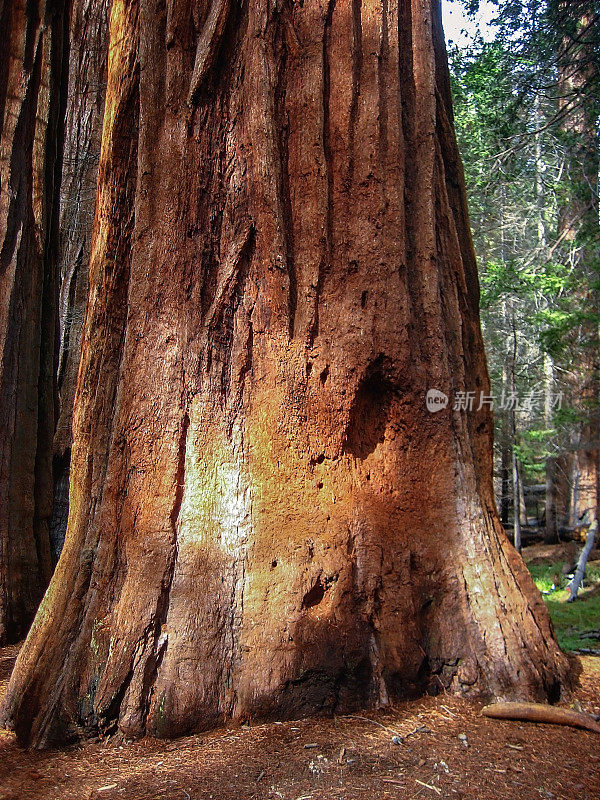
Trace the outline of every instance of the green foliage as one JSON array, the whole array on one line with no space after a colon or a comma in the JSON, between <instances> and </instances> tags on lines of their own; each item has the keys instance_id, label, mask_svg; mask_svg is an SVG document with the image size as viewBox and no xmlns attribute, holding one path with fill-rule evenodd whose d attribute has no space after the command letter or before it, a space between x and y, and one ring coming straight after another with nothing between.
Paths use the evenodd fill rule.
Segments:
<instances>
[{"instance_id":1,"label":"green foliage","mask_svg":"<svg viewBox=\"0 0 600 800\"><path fill-rule=\"evenodd\" d=\"M527 475L535 483L542 481L545 473L545 462L546 458L552 455L552 450L548 445L552 440L556 433L556 429L532 428L524 428L521 432L519 442L514 444L517 456Z\"/></svg>"},{"instance_id":2,"label":"green foliage","mask_svg":"<svg viewBox=\"0 0 600 800\"><path fill-rule=\"evenodd\" d=\"M568 603L553 597L549 597L546 603L552 619L558 642L562 649L568 652L582 648L600 649L600 594L592 597L582 597L573 603Z\"/></svg>"},{"instance_id":3,"label":"green foliage","mask_svg":"<svg viewBox=\"0 0 600 800\"><path fill-rule=\"evenodd\" d=\"M558 454L577 440L598 411L600 300L600 232L598 224L598 118L600 114L600 10L589 0L576 0L568 4L554 0L510 0L496 3L495 39L488 43L478 36L467 49L452 48L449 53L457 135L464 163L474 242L480 266L482 324L487 348L493 394L498 397L510 390L522 397L541 388L548 399L543 408L496 409L496 437L499 456L509 437L528 480L541 480L547 456ZM477 10L478 2L463 2L470 14ZM558 396L565 397L559 404L550 401Z\"/></svg>"},{"instance_id":4,"label":"green foliage","mask_svg":"<svg viewBox=\"0 0 600 800\"><path fill-rule=\"evenodd\" d=\"M566 582L562 574L562 570L565 562L560 561L549 564L533 565L529 565L529 570L533 578L536 585L540 592L554 592L565 588Z\"/></svg>"}]
</instances>

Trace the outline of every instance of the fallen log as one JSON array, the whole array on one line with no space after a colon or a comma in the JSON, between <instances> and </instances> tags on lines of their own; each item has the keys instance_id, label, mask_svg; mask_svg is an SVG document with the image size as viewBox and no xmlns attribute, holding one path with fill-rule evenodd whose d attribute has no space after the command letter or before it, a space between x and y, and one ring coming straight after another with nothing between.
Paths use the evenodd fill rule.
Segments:
<instances>
[{"instance_id":1,"label":"fallen log","mask_svg":"<svg viewBox=\"0 0 600 800\"><path fill-rule=\"evenodd\" d=\"M527 721L563 725L586 729L600 734L600 724L587 714L564 708L542 704L530 703L507 702L505 703L495 703L484 707L481 713L488 717L498 719Z\"/></svg>"}]
</instances>

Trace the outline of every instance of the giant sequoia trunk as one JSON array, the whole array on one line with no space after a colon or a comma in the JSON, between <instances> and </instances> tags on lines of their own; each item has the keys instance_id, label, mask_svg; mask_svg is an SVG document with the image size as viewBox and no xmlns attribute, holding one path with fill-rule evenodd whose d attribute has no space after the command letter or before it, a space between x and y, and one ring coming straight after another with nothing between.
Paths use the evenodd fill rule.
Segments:
<instances>
[{"instance_id":1,"label":"giant sequoia trunk","mask_svg":"<svg viewBox=\"0 0 600 800\"><path fill-rule=\"evenodd\" d=\"M64 1L24 0L0 1L0 29L2 36L0 60L0 404L2 423L0 430L0 643L24 637L52 573L49 528L52 506L52 442L55 424L55 370L56 342L58 195L60 183L62 128L67 42L66 31L67 15Z\"/></svg>"},{"instance_id":2,"label":"giant sequoia trunk","mask_svg":"<svg viewBox=\"0 0 600 800\"><path fill-rule=\"evenodd\" d=\"M69 523L63 554L12 677L1 718L26 742L39 746L87 729L172 735L234 719L287 717L374 704L426 687L540 699L557 695L567 673L546 612L525 568L500 528L492 495L491 420L488 410L427 412L426 392L489 391L478 317L478 290L460 163L455 144L438 2L330 0L231 2L168 2L112 0L108 79L88 301L76 401Z\"/></svg>"}]
</instances>

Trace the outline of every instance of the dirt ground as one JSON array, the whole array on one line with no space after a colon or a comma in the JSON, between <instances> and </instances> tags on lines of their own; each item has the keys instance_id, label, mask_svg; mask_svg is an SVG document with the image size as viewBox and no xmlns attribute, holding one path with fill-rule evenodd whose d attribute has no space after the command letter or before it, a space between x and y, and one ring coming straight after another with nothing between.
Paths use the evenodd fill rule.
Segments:
<instances>
[{"instance_id":1,"label":"dirt ground","mask_svg":"<svg viewBox=\"0 0 600 800\"><path fill-rule=\"evenodd\" d=\"M315 719L225 730L168 741L146 739L138 742L97 741L57 751L27 752L17 746L13 734L0 730L0 800L250 800L357 800L364 798L446 798L454 800L540 800L600 800L600 738L594 733L555 726L490 720L479 715L481 706L447 695L403 703L391 711L328 719ZM580 673L576 696L584 710L600 715L600 657L573 657L573 669ZM0 649L0 697L4 692L18 648ZM402 737L403 743L393 743L394 736Z\"/></svg>"}]
</instances>

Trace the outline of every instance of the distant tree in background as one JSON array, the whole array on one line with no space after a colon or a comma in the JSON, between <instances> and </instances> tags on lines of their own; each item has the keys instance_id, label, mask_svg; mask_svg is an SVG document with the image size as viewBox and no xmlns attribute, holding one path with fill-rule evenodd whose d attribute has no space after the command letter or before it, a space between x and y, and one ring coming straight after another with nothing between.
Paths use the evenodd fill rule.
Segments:
<instances>
[{"instance_id":1,"label":"distant tree in background","mask_svg":"<svg viewBox=\"0 0 600 800\"><path fill-rule=\"evenodd\" d=\"M490 43L479 39L462 51L455 47L450 55L458 136L465 163L474 238L482 272L482 316L495 395L534 399L515 412L510 403L496 409L498 493L503 521L507 523L509 500L518 496L521 473L525 473L528 484L545 484L545 493L533 493L544 501L546 540L554 542L561 527L573 528L582 523L587 508L592 519L598 512L598 291L599 279L598 178L599 19L597 6L590 2L544 2L499 3L495 38Z\"/></svg>"},{"instance_id":2,"label":"distant tree in background","mask_svg":"<svg viewBox=\"0 0 600 800\"><path fill-rule=\"evenodd\" d=\"M53 498L52 465L53 440L58 406L56 388L57 299L59 280L59 201L62 160L63 119L66 100L63 76L68 56L68 6L63 1L0 2L0 28L2 39L0 54L0 409L2 424L0 428L0 644L25 636L53 570L50 535Z\"/></svg>"}]
</instances>

